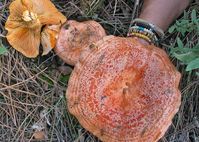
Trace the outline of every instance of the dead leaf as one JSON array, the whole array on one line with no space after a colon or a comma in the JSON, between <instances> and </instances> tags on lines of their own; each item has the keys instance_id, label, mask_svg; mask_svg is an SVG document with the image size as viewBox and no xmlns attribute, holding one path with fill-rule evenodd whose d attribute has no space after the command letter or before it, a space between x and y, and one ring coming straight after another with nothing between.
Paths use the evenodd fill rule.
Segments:
<instances>
[{"instance_id":1,"label":"dead leaf","mask_svg":"<svg viewBox=\"0 0 199 142\"><path fill-rule=\"evenodd\" d=\"M67 66L61 66L57 68L59 69L58 70L64 75L69 75L72 71L73 69L71 67Z\"/></svg>"},{"instance_id":2,"label":"dead leaf","mask_svg":"<svg viewBox=\"0 0 199 142\"><path fill-rule=\"evenodd\" d=\"M33 138L37 140L42 140L46 139L46 135L44 131L35 131L33 135Z\"/></svg>"}]
</instances>

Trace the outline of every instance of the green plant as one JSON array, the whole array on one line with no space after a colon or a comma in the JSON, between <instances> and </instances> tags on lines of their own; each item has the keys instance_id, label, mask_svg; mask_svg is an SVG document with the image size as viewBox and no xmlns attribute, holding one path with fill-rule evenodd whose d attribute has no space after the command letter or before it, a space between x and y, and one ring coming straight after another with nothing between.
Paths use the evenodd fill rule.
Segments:
<instances>
[{"instance_id":1,"label":"green plant","mask_svg":"<svg viewBox=\"0 0 199 142\"><path fill-rule=\"evenodd\" d=\"M174 25L169 28L169 33L173 34L177 32L176 42L176 46L173 48L171 48L171 51L172 55L186 65L186 71L191 71L199 68L199 42L198 38L199 28L199 18L197 18L199 14L194 8L190 14L186 12L185 12L183 17L177 21L176 22ZM186 40L186 44L182 43Z\"/></svg>"},{"instance_id":2,"label":"green plant","mask_svg":"<svg viewBox=\"0 0 199 142\"><path fill-rule=\"evenodd\" d=\"M1 40L0 43L0 55L5 55L8 51L6 47L1 43Z\"/></svg>"}]
</instances>

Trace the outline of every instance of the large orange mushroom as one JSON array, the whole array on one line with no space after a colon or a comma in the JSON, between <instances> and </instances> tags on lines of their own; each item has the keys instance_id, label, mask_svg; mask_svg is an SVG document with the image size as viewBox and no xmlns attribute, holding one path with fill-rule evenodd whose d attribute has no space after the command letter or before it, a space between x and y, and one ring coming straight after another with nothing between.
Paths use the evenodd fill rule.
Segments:
<instances>
[{"instance_id":1,"label":"large orange mushroom","mask_svg":"<svg viewBox=\"0 0 199 142\"><path fill-rule=\"evenodd\" d=\"M10 14L6 22L5 27L6 28L8 32L7 36L6 36L8 41L12 46L14 48L18 51L22 53L24 55L28 57L36 57L39 53L39 49L41 34L41 30L42 26L47 25L57 25L66 21L66 17L59 12L50 0L15 0L9 5Z\"/></svg>"},{"instance_id":2,"label":"large orange mushroom","mask_svg":"<svg viewBox=\"0 0 199 142\"><path fill-rule=\"evenodd\" d=\"M81 125L100 139L105 142L156 142L163 136L170 125L174 116L179 108L181 100L181 94L178 88L180 77L181 76L170 61L167 55L163 50L152 45L144 45L139 42L138 38L134 37L125 38L121 37L107 36L95 44L94 48L92 47L88 48L82 55L79 61L76 65L70 79L66 95L68 102L68 109L79 121Z\"/></svg>"},{"instance_id":3,"label":"large orange mushroom","mask_svg":"<svg viewBox=\"0 0 199 142\"><path fill-rule=\"evenodd\" d=\"M71 65L75 65L79 59L80 56L82 52L83 51L91 44L96 42L106 35L105 31L100 24L96 22L91 20L89 21L79 22L72 20L68 20L62 27L60 32L58 36L57 44L55 48L55 51L60 58L62 59L67 63Z\"/></svg>"}]
</instances>

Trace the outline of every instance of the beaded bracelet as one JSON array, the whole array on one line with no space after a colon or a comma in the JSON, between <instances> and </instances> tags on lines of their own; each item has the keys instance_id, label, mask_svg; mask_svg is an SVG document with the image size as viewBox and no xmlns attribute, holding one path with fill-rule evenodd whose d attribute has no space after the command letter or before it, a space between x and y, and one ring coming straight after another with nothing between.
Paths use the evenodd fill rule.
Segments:
<instances>
[{"instance_id":1,"label":"beaded bracelet","mask_svg":"<svg viewBox=\"0 0 199 142\"><path fill-rule=\"evenodd\" d=\"M135 18L137 19L134 19L132 25L135 25L143 27L150 30L154 32L158 38L162 39L164 36L164 31L156 25L153 24L145 20L139 18Z\"/></svg>"},{"instance_id":2,"label":"beaded bracelet","mask_svg":"<svg viewBox=\"0 0 199 142\"><path fill-rule=\"evenodd\" d=\"M136 36L142 38L143 38L149 42L152 43L156 43L154 44L158 43L158 39L154 32L152 32L152 31L147 29L143 27L137 26L133 26L129 31L128 36Z\"/></svg>"},{"instance_id":3,"label":"beaded bracelet","mask_svg":"<svg viewBox=\"0 0 199 142\"><path fill-rule=\"evenodd\" d=\"M132 32L130 36L135 36L143 39L149 42L150 43L152 43L151 39L147 36L143 34L139 33Z\"/></svg>"},{"instance_id":4,"label":"beaded bracelet","mask_svg":"<svg viewBox=\"0 0 199 142\"><path fill-rule=\"evenodd\" d=\"M129 31L128 36L136 36L142 38L146 40L150 43L154 43L154 44L158 45L159 41L164 37L164 33L163 30L162 30L158 27L153 24L150 23L144 20L140 19L135 19L133 22L133 26L131 27Z\"/></svg>"}]
</instances>

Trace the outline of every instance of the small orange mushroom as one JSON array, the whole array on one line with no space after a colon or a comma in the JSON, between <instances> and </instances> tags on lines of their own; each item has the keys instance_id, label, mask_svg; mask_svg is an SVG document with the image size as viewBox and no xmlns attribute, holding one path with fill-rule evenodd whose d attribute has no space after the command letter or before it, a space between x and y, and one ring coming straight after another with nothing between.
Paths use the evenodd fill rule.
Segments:
<instances>
[{"instance_id":1,"label":"small orange mushroom","mask_svg":"<svg viewBox=\"0 0 199 142\"><path fill-rule=\"evenodd\" d=\"M163 136L170 125L174 116L178 110L181 102L181 94L178 88L180 77L181 76L170 61L166 53L161 49L151 45L144 45L139 42L138 38L134 37L125 38L121 37L107 36L95 44L95 48L87 48L76 65L69 81L69 84L66 95L68 100L68 109L79 121L81 125L100 139L105 142L156 142Z\"/></svg>"},{"instance_id":2,"label":"small orange mushroom","mask_svg":"<svg viewBox=\"0 0 199 142\"><path fill-rule=\"evenodd\" d=\"M64 17L56 8L50 0L15 0L9 5L10 14L6 22L5 27L6 28L8 32L7 36L6 36L8 41L12 46L14 48L18 51L22 53L24 55L28 57L36 57L39 53L39 49L41 34L40 36L42 26L45 25L56 25L62 23L66 21L65 15Z\"/></svg>"},{"instance_id":3,"label":"small orange mushroom","mask_svg":"<svg viewBox=\"0 0 199 142\"><path fill-rule=\"evenodd\" d=\"M79 59L80 55L84 49L85 50L91 44L96 42L106 35L105 31L100 24L94 21L77 22L77 21L72 20L68 20L62 27L58 37L57 44L55 48L55 51L59 57L65 61L67 63L74 66Z\"/></svg>"}]
</instances>

